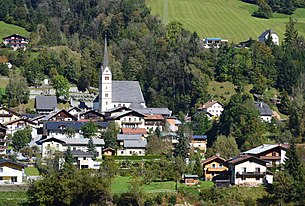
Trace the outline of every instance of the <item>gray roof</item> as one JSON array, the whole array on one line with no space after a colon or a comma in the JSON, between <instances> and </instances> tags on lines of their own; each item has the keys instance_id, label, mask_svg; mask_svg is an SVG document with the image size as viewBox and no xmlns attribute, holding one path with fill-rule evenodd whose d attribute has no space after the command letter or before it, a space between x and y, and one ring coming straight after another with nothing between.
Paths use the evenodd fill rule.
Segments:
<instances>
[{"instance_id":1,"label":"gray roof","mask_svg":"<svg viewBox=\"0 0 305 206\"><path fill-rule=\"evenodd\" d=\"M263 102L254 102L254 103L256 107L259 111L261 116L272 116L273 114L272 110L270 109L269 105Z\"/></svg>"},{"instance_id":2,"label":"gray roof","mask_svg":"<svg viewBox=\"0 0 305 206\"><path fill-rule=\"evenodd\" d=\"M186 174L185 173L184 178L198 178L198 175Z\"/></svg>"},{"instance_id":3,"label":"gray roof","mask_svg":"<svg viewBox=\"0 0 305 206\"><path fill-rule=\"evenodd\" d=\"M142 135L128 134L118 134L117 136L117 140L120 140L118 141L123 140L141 140L143 139Z\"/></svg>"},{"instance_id":4,"label":"gray roof","mask_svg":"<svg viewBox=\"0 0 305 206\"><path fill-rule=\"evenodd\" d=\"M90 158L95 157L93 155L87 152L86 152L79 150L71 150L71 153L73 157L92 157Z\"/></svg>"},{"instance_id":5,"label":"gray roof","mask_svg":"<svg viewBox=\"0 0 305 206\"><path fill-rule=\"evenodd\" d=\"M266 37L269 33L273 34L277 34L277 33L270 29L265 31L257 38L266 38Z\"/></svg>"},{"instance_id":6,"label":"gray roof","mask_svg":"<svg viewBox=\"0 0 305 206\"><path fill-rule=\"evenodd\" d=\"M146 148L147 143L146 139L142 140L124 140L124 148Z\"/></svg>"},{"instance_id":7,"label":"gray roof","mask_svg":"<svg viewBox=\"0 0 305 206\"><path fill-rule=\"evenodd\" d=\"M40 141L41 143L46 142L57 140L57 141L62 142L67 145L87 145L89 140L88 138L60 138L50 137L52 138L48 138ZM98 139L94 138L92 139L94 144L97 145L103 145L105 144L104 139Z\"/></svg>"},{"instance_id":8,"label":"gray roof","mask_svg":"<svg viewBox=\"0 0 305 206\"><path fill-rule=\"evenodd\" d=\"M135 108L134 110L140 113L145 114L158 114L171 116L172 112L173 111L171 111L167 108L149 108L137 109Z\"/></svg>"},{"instance_id":9,"label":"gray roof","mask_svg":"<svg viewBox=\"0 0 305 206\"><path fill-rule=\"evenodd\" d=\"M57 108L57 101L56 96L36 96L35 102L35 106L36 110L54 110L52 109Z\"/></svg>"},{"instance_id":10,"label":"gray roof","mask_svg":"<svg viewBox=\"0 0 305 206\"><path fill-rule=\"evenodd\" d=\"M70 127L75 129L76 130L81 130L81 127L86 124L88 123L88 122L64 121L58 122L50 121L45 123L45 128L48 130L62 130L59 128L63 126L66 127ZM109 126L109 123L107 122L95 122L98 126L103 127L105 128Z\"/></svg>"},{"instance_id":11,"label":"gray roof","mask_svg":"<svg viewBox=\"0 0 305 206\"><path fill-rule=\"evenodd\" d=\"M115 103L145 103L145 102L141 89L140 85L138 81L112 81L112 102Z\"/></svg>"},{"instance_id":12,"label":"gray roof","mask_svg":"<svg viewBox=\"0 0 305 206\"><path fill-rule=\"evenodd\" d=\"M139 116L144 117L145 115L134 110L130 110L128 111L124 111L116 114L112 116L108 117L108 119L115 119L121 117L130 113L135 113Z\"/></svg>"}]
</instances>

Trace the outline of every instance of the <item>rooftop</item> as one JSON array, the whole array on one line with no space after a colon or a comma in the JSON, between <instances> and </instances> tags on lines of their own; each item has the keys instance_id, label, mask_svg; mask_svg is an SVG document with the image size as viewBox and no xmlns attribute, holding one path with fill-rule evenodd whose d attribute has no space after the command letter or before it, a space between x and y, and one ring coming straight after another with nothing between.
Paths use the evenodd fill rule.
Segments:
<instances>
[{"instance_id":1,"label":"rooftop","mask_svg":"<svg viewBox=\"0 0 305 206\"><path fill-rule=\"evenodd\" d=\"M122 133L125 134L138 135L142 135L147 134L147 132L145 128L122 128Z\"/></svg>"},{"instance_id":2,"label":"rooftop","mask_svg":"<svg viewBox=\"0 0 305 206\"><path fill-rule=\"evenodd\" d=\"M35 102L35 106L36 110L54 110L52 109L57 108L57 101L56 96L36 96Z\"/></svg>"},{"instance_id":3,"label":"rooftop","mask_svg":"<svg viewBox=\"0 0 305 206\"><path fill-rule=\"evenodd\" d=\"M117 136L117 140L141 140L143 139L142 135L130 134L118 134Z\"/></svg>"},{"instance_id":4,"label":"rooftop","mask_svg":"<svg viewBox=\"0 0 305 206\"><path fill-rule=\"evenodd\" d=\"M288 145L278 144L264 144L259 146L244 152L244 154L259 154L266 151L273 149L280 146L281 147L284 149L287 149Z\"/></svg>"},{"instance_id":5,"label":"rooftop","mask_svg":"<svg viewBox=\"0 0 305 206\"><path fill-rule=\"evenodd\" d=\"M51 137L40 141L41 143L46 142L53 141L62 142L63 144L70 145L87 145L89 140L88 138L57 138ZM103 145L105 144L104 139L99 139L93 138L93 144L98 145Z\"/></svg>"},{"instance_id":6,"label":"rooftop","mask_svg":"<svg viewBox=\"0 0 305 206\"><path fill-rule=\"evenodd\" d=\"M254 103L255 107L259 110L261 116L272 116L273 114L273 113L268 104L265 103L260 101L260 102L255 101Z\"/></svg>"},{"instance_id":7,"label":"rooftop","mask_svg":"<svg viewBox=\"0 0 305 206\"><path fill-rule=\"evenodd\" d=\"M146 148L147 143L146 139L142 140L124 140L124 148Z\"/></svg>"},{"instance_id":8,"label":"rooftop","mask_svg":"<svg viewBox=\"0 0 305 206\"><path fill-rule=\"evenodd\" d=\"M45 128L48 130L61 130L65 128L70 127L76 130L81 130L81 127L87 123L88 122L72 121L64 121L58 122L50 121L45 123ZM99 126L105 128L109 126L109 123L107 122L94 122Z\"/></svg>"}]
</instances>

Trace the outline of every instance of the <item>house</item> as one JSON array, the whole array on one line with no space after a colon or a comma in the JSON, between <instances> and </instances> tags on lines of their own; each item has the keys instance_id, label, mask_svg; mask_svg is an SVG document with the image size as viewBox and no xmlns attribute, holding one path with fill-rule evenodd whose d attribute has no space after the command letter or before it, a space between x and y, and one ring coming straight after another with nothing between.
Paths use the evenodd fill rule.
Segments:
<instances>
[{"instance_id":1,"label":"house","mask_svg":"<svg viewBox=\"0 0 305 206\"><path fill-rule=\"evenodd\" d=\"M275 45L279 45L279 37L277 33L270 29L265 31L258 37L258 41L261 42L266 42L268 39L271 34L272 40L272 41Z\"/></svg>"},{"instance_id":2,"label":"house","mask_svg":"<svg viewBox=\"0 0 305 206\"><path fill-rule=\"evenodd\" d=\"M273 174L267 171L267 163L266 161L250 155L243 155L236 157L227 161L226 164L228 164L229 169L230 183L233 185L253 186L257 186L263 184L267 184L265 183L272 184L273 182Z\"/></svg>"},{"instance_id":3,"label":"house","mask_svg":"<svg viewBox=\"0 0 305 206\"><path fill-rule=\"evenodd\" d=\"M127 128L122 128L121 131L122 134L139 135L146 136L147 134L147 132L145 128L129 128L125 127Z\"/></svg>"},{"instance_id":4,"label":"house","mask_svg":"<svg viewBox=\"0 0 305 206\"><path fill-rule=\"evenodd\" d=\"M145 152L147 144L147 140L146 139L142 139L140 140L123 140L123 146L120 147L117 151L117 155L120 156L134 156L132 155L141 156L145 156Z\"/></svg>"},{"instance_id":5,"label":"house","mask_svg":"<svg viewBox=\"0 0 305 206\"><path fill-rule=\"evenodd\" d=\"M57 100L56 96L36 96L35 101L35 109L37 113L42 114L48 114L55 111L57 108Z\"/></svg>"},{"instance_id":6,"label":"house","mask_svg":"<svg viewBox=\"0 0 305 206\"><path fill-rule=\"evenodd\" d=\"M199 184L199 179L198 175L192 175L186 174L183 176L183 180L184 184L191 186Z\"/></svg>"},{"instance_id":7,"label":"house","mask_svg":"<svg viewBox=\"0 0 305 206\"><path fill-rule=\"evenodd\" d=\"M104 56L103 65L100 70L99 89L99 93L98 97L94 100L93 104L94 110L98 110L99 112L103 112L113 108L123 106L135 108L145 108L146 104L142 93L140 85L138 81L112 81L112 73L108 63L107 39L105 38L104 52Z\"/></svg>"},{"instance_id":8,"label":"house","mask_svg":"<svg viewBox=\"0 0 305 206\"><path fill-rule=\"evenodd\" d=\"M111 148L108 147L108 148L103 149L102 153L104 157L105 156L114 156L115 154L115 149Z\"/></svg>"},{"instance_id":9,"label":"house","mask_svg":"<svg viewBox=\"0 0 305 206\"><path fill-rule=\"evenodd\" d=\"M21 49L25 50L27 45L28 45L28 41L27 38L18 34L14 34L7 36L3 38L3 43L6 47L11 48L14 50Z\"/></svg>"},{"instance_id":10,"label":"house","mask_svg":"<svg viewBox=\"0 0 305 206\"><path fill-rule=\"evenodd\" d=\"M55 111L50 113L42 118L41 121L45 122L48 121L60 121L58 122L65 121L77 121L77 117L74 116L67 111L63 109L59 111Z\"/></svg>"},{"instance_id":11,"label":"house","mask_svg":"<svg viewBox=\"0 0 305 206\"><path fill-rule=\"evenodd\" d=\"M45 158L49 158L53 157L55 151L63 152L66 151L69 146L73 150L78 150L86 152L88 151L88 143L89 139L87 138L82 138L78 139L74 138L57 138L51 137L46 139L40 140L40 144L42 145L42 157ZM99 139L93 138L93 143L96 147L97 157L100 158L102 157L102 149L105 144L103 139Z\"/></svg>"},{"instance_id":12,"label":"house","mask_svg":"<svg viewBox=\"0 0 305 206\"><path fill-rule=\"evenodd\" d=\"M117 138L118 145L120 146L124 146L124 141L127 140L142 140L146 139L142 136L144 135L138 134L118 134L116 140Z\"/></svg>"},{"instance_id":13,"label":"house","mask_svg":"<svg viewBox=\"0 0 305 206\"><path fill-rule=\"evenodd\" d=\"M155 131L158 127L161 132L162 130L162 128L164 124L164 117L160 114L153 114L149 115L146 115L144 118L144 125L146 129L149 133L149 131Z\"/></svg>"},{"instance_id":14,"label":"house","mask_svg":"<svg viewBox=\"0 0 305 206\"><path fill-rule=\"evenodd\" d=\"M27 119L22 118L20 119L19 119L4 123L4 124L7 128L7 134L9 134L13 135L16 131L24 129L28 126L29 127L32 129L32 137L38 136L37 135L39 127L39 125L38 124Z\"/></svg>"},{"instance_id":15,"label":"house","mask_svg":"<svg viewBox=\"0 0 305 206\"><path fill-rule=\"evenodd\" d=\"M16 162L11 161L13 160L5 159L1 159L0 162L0 184L11 183L15 183L19 184L23 182L23 178L25 174L24 171L24 167L25 169L26 165Z\"/></svg>"},{"instance_id":16,"label":"house","mask_svg":"<svg viewBox=\"0 0 305 206\"><path fill-rule=\"evenodd\" d=\"M284 164L284 161L286 156L286 152L289 146L290 145L284 144L264 144L257 147L244 152L244 154L249 155L251 155L261 159L267 161L267 167L280 166L278 165Z\"/></svg>"},{"instance_id":17,"label":"house","mask_svg":"<svg viewBox=\"0 0 305 206\"><path fill-rule=\"evenodd\" d=\"M202 107L198 108L199 111L203 111L206 112L210 120L211 119L218 119L222 113L223 109L224 110L223 106L219 101L211 100L209 101L201 106Z\"/></svg>"},{"instance_id":18,"label":"house","mask_svg":"<svg viewBox=\"0 0 305 206\"><path fill-rule=\"evenodd\" d=\"M177 132L180 125L182 124L181 121L176 118L177 117L172 116L171 117L167 117L165 120L165 128L166 126L168 131L169 130L171 132Z\"/></svg>"},{"instance_id":19,"label":"house","mask_svg":"<svg viewBox=\"0 0 305 206\"><path fill-rule=\"evenodd\" d=\"M100 165L100 162L96 162L92 159L95 157L91 154L90 153L79 150L72 150L71 153L74 159L74 165L79 169L99 169Z\"/></svg>"},{"instance_id":20,"label":"house","mask_svg":"<svg viewBox=\"0 0 305 206\"><path fill-rule=\"evenodd\" d=\"M270 123L273 115L273 112L269 106L269 105L263 102L259 101L255 101L254 103L255 107L259 110L260 116L263 121L268 122Z\"/></svg>"},{"instance_id":21,"label":"house","mask_svg":"<svg viewBox=\"0 0 305 206\"><path fill-rule=\"evenodd\" d=\"M207 140L207 136L205 135L193 135L193 137L190 143L190 146L196 150L200 150L197 152L201 153L205 153L206 149Z\"/></svg>"},{"instance_id":22,"label":"house","mask_svg":"<svg viewBox=\"0 0 305 206\"><path fill-rule=\"evenodd\" d=\"M219 47L228 43L228 40L223 39L219 38L206 38L202 40L204 41L203 42L204 48L208 49L213 48L221 48Z\"/></svg>"},{"instance_id":23,"label":"house","mask_svg":"<svg viewBox=\"0 0 305 206\"><path fill-rule=\"evenodd\" d=\"M59 122L55 121L48 121L50 122L46 122L44 126L44 135L48 137L52 137L62 139L60 138L72 138L79 139L84 138L81 129L87 122L71 121L65 121ZM105 130L109 125L109 123L105 122L96 122L98 129L98 131L99 133ZM69 136L66 131L69 128L74 131L74 134L70 134L73 135L69 137Z\"/></svg>"},{"instance_id":24,"label":"house","mask_svg":"<svg viewBox=\"0 0 305 206\"><path fill-rule=\"evenodd\" d=\"M217 155L216 155L209 158L205 159L202 163L204 174L205 181L206 180L210 180L208 181L219 179L224 179L227 175L228 168L229 167L225 166L225 159Z\"/></svg>"},{"instance_id":25,"label":"house","mask_svg":"<svg viewBox=\"0 0 305 206\"><path fill-rule=\"evenodd\" d=\"M114 115L106 118L107 121L116 123L120 128L144 128L144 119L145 115L142 114L132 110L128 111L124 111L124 112L117 113Z\"/></svg>"},{"instance_id":26,"label":"house","mask_svg":"<svg viewBox=\"0 0 305 206\"><path fill-rule=\"evenodd\" d=\"M6 137L6 133L7 127L4 125L0 123L0 156L2 156L6 155L6 151L8 139L7 141Z\"/></svg>"},{"instance_id":27,"label":"house","mask_svg":"<svg viewBox=\"0 0 305 206\"><path fill-rule=\"evenodd\" d=\"M104 115L94 110L88 110L90 111L80 112L78 115L78 119L82 121L84 120L93 121L104 121L105 117Z\"/></svg>"},{"instance_id":28,"label":"house","mask_svg":"<svg viewBox=\"0 0 305 206\"><path fill-rule=\"evenodd\" d=\"M4 124L4 123L8 122L22 118L22 116L16 112L13 111L4 107L0 107L0 123Z\"/></svg>"}]
</instances>

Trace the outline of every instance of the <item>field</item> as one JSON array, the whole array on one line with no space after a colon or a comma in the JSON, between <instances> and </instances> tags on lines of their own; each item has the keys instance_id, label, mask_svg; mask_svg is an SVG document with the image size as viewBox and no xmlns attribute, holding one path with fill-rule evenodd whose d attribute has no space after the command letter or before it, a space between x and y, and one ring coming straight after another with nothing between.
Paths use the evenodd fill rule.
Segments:
<instances>
[{"instance_id":1,"label":"field","mask_svg":"<svg viewBox=\"0 0 305 206\"><path fill-rule=\"evenodd\" d=\"M0 37L1 39L6 36L13 34L17 34L22 35L28 37L29 37L29 32L28 32L23 28L15 25L4 23L6 22L0 21Z\"/></svg>"},{"instance_id":2,"label":"field","mask_svg":"<svg viewBox=\"0 0 305 206\"><path fill-rule=\"evenodd\" d=\"M281 14L273 14L273 18L269 19L260 19L251 16L252 12L257 10L257 6L255 5L245 3L238 0L147 0L147 4L151 9L152 13L163 18L165 22L178 21L182 23L185 28L191 31L196 31L199 36L203 38L208 37L219 37L236 43L247 40L250 36L255 40L265 29L272 29L278 33L280 37L280 41L282 41L285 28L285 24L288 20L290 16ZM298 19L297 28L300 34L305 36L305 9L297 9L291 17Z\"/></svg>"},{"instance_id":3,"label":"field","mask_svg":"<svg viewBox=\"0 0 305 206\"><path fill-rule=\"evenodd\" d=\"M13 206L22 205L27 199L27 195L25 191L1 191L0 194L0 206Z\"/></svg>"},{"instance_id":4,"label":"field","mask_svg":"<svg viewBox=\"0 0 305 206\"><path fill-rule=\"evenodd\" d=\"M173 181L168 181L164 182L153 182L149 184L145 184L142 189L145 193L150 193L169 192L176 192L175 187L176 183ZM114 180L112 184L112 192L115 194L121 194L128 191L129 183L131 179L131 177L125 177L117 176ZM191 187L185 185L181 183L178 183L178 188L189 188L187 189L192 190L199 191L196 189L201 188L208 188L213 186L213 182L206 181L202 181L200 185Z\"/></svg>"}]
</instances>

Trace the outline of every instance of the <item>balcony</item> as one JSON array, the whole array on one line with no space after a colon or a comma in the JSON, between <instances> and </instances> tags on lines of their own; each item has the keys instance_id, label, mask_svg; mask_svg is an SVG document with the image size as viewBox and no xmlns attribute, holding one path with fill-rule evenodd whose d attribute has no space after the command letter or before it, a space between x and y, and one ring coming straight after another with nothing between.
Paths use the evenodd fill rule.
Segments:
<instances>
[{"instance_id":1,"label":"balcony","mask_svg":"<svg viewBox=\"0 0 305 206\"><path fill-rule=\"evenodd\" d=\"M122 124L142 124L142 121L138 120L122 120Z\"/></svg>"},{"instance_id":2,"label":"balcony","mask_svg":"<svg viewBox=\"0 0 305 206\"><path fill-rule=\"evenodd\" d=\"M236 175L237 178L242 178L240 177L249 178L258 178L256 177L260 178L264 177L266 174L266 172L240 172L242 173L237 172Z\"/></svg>"},{"instance_id":3,"label":"balcony","mask_svg":"<svg viewBox=\"0 0 305 206\"><path fill-rule=\"evenodd\" d=\"M260 159L267 160L281 160L281 156L260 156Z\"/></svg>"},{"instance_id":4,"label":"balcony","mask_svg":"<svg viewBox=\"0 0 305 206\"><path fill-rule=\"evenodd\" d=\"M224 167L214 167L216 168L211 167L207 167L206 170L209 172L221 172L226 170L226 168Z\"/></svg>"}]
</instances>

